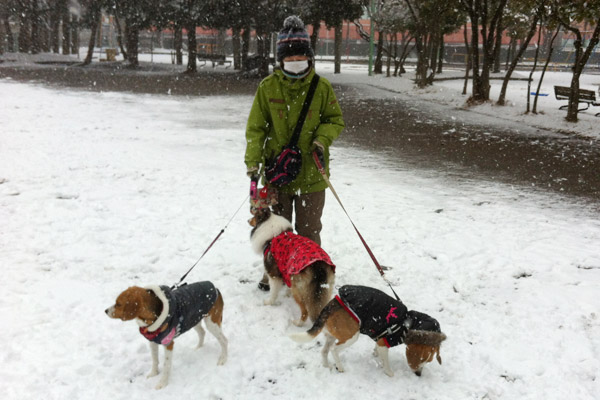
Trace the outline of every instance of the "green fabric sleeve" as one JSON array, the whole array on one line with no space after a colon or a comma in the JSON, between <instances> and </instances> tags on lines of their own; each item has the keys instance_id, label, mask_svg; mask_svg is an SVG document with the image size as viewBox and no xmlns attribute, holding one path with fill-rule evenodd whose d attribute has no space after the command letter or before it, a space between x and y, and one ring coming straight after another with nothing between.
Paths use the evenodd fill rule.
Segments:
<instances>
[{"instance_id":1,"label":"green fabric sleeve","mask_svg":"<svg viewBox=\"0 0 600 400\"><path fill-rule=\"evenodd\" d=\"M263 83L261 83L257 90L246 126L246 143L247 143L244 161L248 168L257 167L263 162L263 151L265 139L268 133L270 124L270 116Z\"/></svg>"},{"instance_id":2,"label":"green fabric sleeve","mask_svg":"<svg viewBox=\"0 0 600 400\"><path fill-rule=\"evenodd\" d=\"M332 143L340 134L345 126L342 115L342 112L332 87L329 83L325 102L323 104L321 111L321 122L316 132L315 138L328 149Z\"/></svg>"}]
</instances>

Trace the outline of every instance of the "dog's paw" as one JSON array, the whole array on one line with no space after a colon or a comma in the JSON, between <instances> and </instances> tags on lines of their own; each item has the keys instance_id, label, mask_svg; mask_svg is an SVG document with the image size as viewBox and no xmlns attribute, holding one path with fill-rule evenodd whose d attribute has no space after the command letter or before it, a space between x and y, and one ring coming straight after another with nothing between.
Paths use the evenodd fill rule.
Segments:
<instances>
[{"instance_id":1,"label":"dog's paw","mask_svg":"<svg viewBox=\"0 0 600 400\"><path fill-rule=\"evenodd\" d=\"M293 325L298 326L296 327L301 327L305 324L305 320L300 319L296 319L291 321Z\"/></svg>"},{"instance_id":2,"label":"dog's paw","mask_svg":"<svg viewBox=\"0 0 600 400\"><path fill-rule=\"evenodd\" d=\"M157 376L159 373L158 369L152 369L148 375L147 374L147 379Z\"/></svg>"},{"instance_id":3,"label":"dog's paw","mask_svg":"<svg viewBox=\"0 0 600 400\"><path fill-rule=\"evenodd\" d=\"M218 360L217 365L220 366L225 364L227 360L227 355L225 354L226 355L221 355Z\"/></svg>"},{"instance_id":4,"label":"dog's paw","mask_svg":"<svg viewBox=\"0 0 600 400\"><path fill-rule=\"evenodd\" d=\"M163 382L162 380L155 386L155 390L160 390L167 386L168 382Z\"/></svg>"},{"instance_id":5,"label":"dog's paw","mask_svg":"<svg viewBox=\"0 0 600 400\"><path fill-rule=\"evenodd\" d=\"M345 370L342 364L335 364L335 368L338 372L342 373L346 371Z\"/></svg>"},{"instance_id":6,"label":"dog's paw","mask_svg":"<svg viewBox=\"0 0 600 400\"><path fill-rule=\"evenodd\" d=\"M393 377L394 376L394 372L390 369L384 369L385 374L389 376L389 377Z\"/></svg>"},{"instance_id":7,"label":"dog's paw","mask_svg":"<svg viewBox=\"0 0 600 400\"><path fill-rule=\"evenodd\" d=\"M263 301L263 304L267 306L272 306L277 305L277 302L270 299L267 299Z\"/></svg>"}]
</instances>

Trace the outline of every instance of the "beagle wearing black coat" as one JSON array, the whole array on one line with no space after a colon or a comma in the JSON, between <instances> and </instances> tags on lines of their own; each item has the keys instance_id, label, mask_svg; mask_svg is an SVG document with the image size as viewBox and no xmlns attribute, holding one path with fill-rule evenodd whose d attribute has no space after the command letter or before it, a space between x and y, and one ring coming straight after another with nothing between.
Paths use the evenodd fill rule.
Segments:
<instances>
[{"instance_id":1,"label":"beagle wearing black coat","mask_svg":"<svg viewBox=\"0 0 600 400\"><path fill-rule=\"evenodd\" d=\"M211 282L205 281L190 284L186 284L174 289L164 286L151 286L144 288L135 286L127 289L118 296L114 305L104 311L109 317L125 321L134 320L138 322L140 332L150 343L152 359L152 367L148 378L158 375L158 346L162 344L165 348L165 356L163 373L156 389L161 389L168 384L172 361L172 353L175 338L193 328L197 331L199 338L198 348L203 345L205 332L200 323L204 319L207 329L215 336L221 347L221 352L217 365L223 365L227 360L227 340L221 330L224 302L221 294Z\"/></svg>"},{"instance_id":2,"label":"beagle wearing black coat","mask_svg":"<svg viewBox=\"0 0 600 400\"><path fill-rule=\"evenodd\" d=\"M369 336L376 342L375 353L381 360L385 372L389 377L394 374L389 365L388 348L406 343L406 357L411 370L420 377L424 365L436 358L441 365L441 358L439 352L441 343L447 336L441 332L439 324L434 318L416 311L409 311L403 303L376 289L364 286L345 285L339 289L339 294L326 305L309 331L289 335L297 342L307 342L313 339L325 328L326 342L322 351L323 365L329 368L328 353L332 352L336 369L341 372L345 371L338 352L353 344L361 333Z\"/></svg>"}]
</instances>

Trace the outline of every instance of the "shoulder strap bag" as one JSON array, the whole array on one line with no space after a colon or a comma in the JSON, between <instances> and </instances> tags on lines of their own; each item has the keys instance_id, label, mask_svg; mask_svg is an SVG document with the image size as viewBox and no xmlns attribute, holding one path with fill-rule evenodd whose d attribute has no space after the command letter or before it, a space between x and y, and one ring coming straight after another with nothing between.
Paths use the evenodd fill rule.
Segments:
<instances>
[{"instance_id":1,"label":"shoulder strap bag","mask_svg":"<svg viewBox=\"0 0 600 400\"><path fill-rule=\"evenodd\" d=\"M312 80L301 111L291 139L288 145L284 146L280 154L266 162L265 176L267 181L271 184L277 186L283 186L290 183L296 179L302 167L302 157L300 149L297 145L299 137L317 86L320 78L316 73Z\"/></svg>"}]
</instances>

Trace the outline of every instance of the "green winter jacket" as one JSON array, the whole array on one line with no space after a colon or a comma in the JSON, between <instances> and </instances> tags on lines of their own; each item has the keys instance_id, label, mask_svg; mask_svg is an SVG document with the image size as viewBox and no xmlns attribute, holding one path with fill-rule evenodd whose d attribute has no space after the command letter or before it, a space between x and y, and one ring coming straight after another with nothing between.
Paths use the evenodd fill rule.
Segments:
<instances>
[{"instance_id":1,"label":"green winter jacket","mask_svg":"<svg viewBox=\"0 0 600 400\"><path fill-rule=\"evenodd\" d=\"M264 170L265 161L278 155L284 146L289 143L305 99L311 81L315 73L314 68L307 77L300 79L292 79L285 77L281 70L276 70L260 83L249 116L246 129L247 146L245 156L245 163L248 168L261 166ZM341 110L329 81L321 76L310 106L298 142L302 155L302 168L298 176L293 182L277 189L285 193L311 193L326 189L327 185L317 168L310 152L313 141L317 140L323 145L327 171L329 176L329 146L339 135L344 127Z\"/></svg>"}]
</instances>

